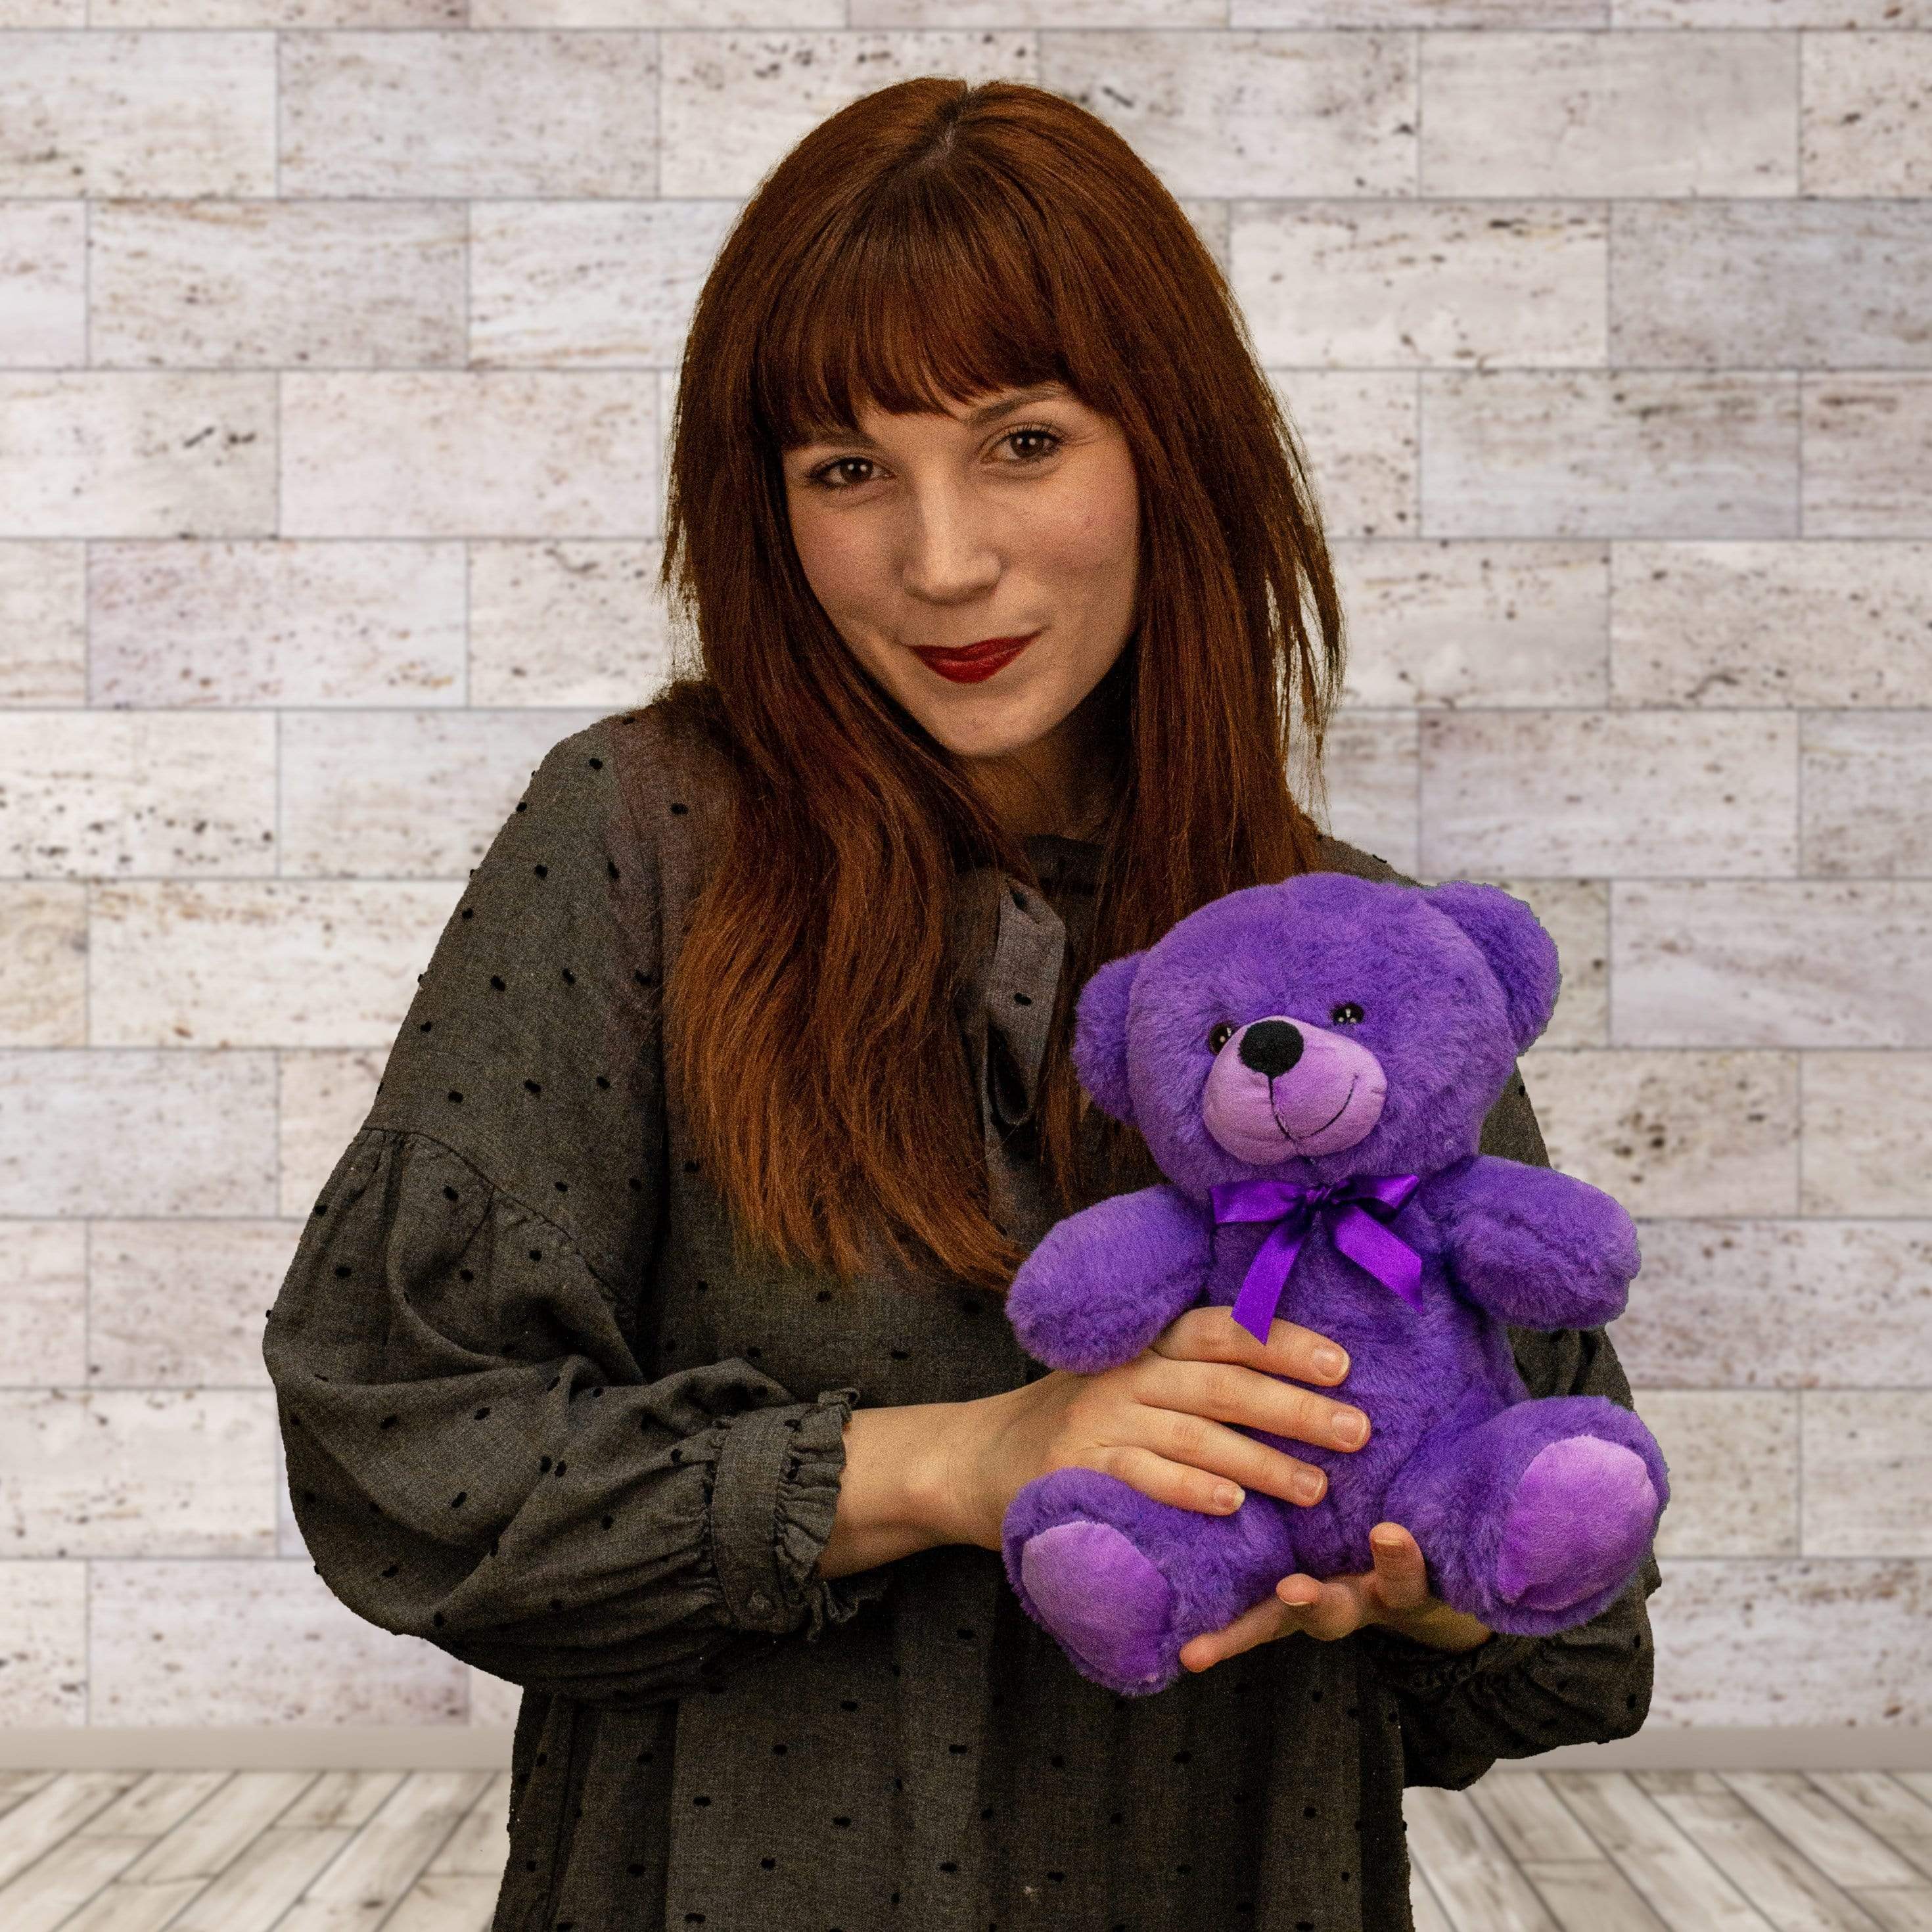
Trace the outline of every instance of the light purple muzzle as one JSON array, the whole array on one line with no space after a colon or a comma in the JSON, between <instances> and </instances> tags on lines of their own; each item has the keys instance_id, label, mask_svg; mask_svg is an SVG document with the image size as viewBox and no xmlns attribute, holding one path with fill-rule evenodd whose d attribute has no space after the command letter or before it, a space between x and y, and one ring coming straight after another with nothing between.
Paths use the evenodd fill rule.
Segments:
<instances>
[{"instance_id":1,"label":"light purple muzzle","mask_svg":"<svg viewBox=\"0 0 1932 1932\"><path fill-rule=\"evenodd\" d=\"M1285 1018L1270 1016L1250 1022L1235 1033L1221 1048L1205 1084L1202 1115L1210 1135L1226 1152L1252 1165L1271 1165L1286 1158L1314 1156L1340 1151L1365 1139L1378 1120L1387 1094L1386 1076L1372 1053L1344 1034Z\"/></svg>"}]
</instances>

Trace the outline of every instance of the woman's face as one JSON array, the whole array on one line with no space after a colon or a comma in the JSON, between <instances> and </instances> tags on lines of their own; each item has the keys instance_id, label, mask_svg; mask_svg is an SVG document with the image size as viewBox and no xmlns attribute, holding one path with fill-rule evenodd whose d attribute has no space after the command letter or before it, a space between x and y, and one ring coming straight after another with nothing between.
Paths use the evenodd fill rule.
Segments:
<instances>
[{"instance_id":1,"label":"woman's face","mask_svg":"<svg viewBox=\"0 0 1932 1932\"><path fill-rule=\"evenodd\" d=\"M994 807L1021 832L1078 830L1100 800L1093 789L1098 760L1076 710L1114 663L1133 629L1137 593L1138 490L1130 448L1117 425L1057 385L1005 392L942 414L862 412L860 436L812 443L785 452L785 487L794 541L810 586L840 635L870 674L938 741L963 760L1003 761L974 772ZM1028 646L978 682L952 681L916 652L1037 632Z\"/></svg>"}]
</instances>

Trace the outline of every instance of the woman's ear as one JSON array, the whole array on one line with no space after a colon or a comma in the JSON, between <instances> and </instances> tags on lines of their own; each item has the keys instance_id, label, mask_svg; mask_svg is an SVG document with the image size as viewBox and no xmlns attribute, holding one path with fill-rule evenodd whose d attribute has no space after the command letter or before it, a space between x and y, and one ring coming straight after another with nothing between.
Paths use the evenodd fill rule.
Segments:
<instances>
[{"instance_id":1,"label":"woman's ear","mask_svg":"<svg viewBox=\"0 0 1932 1932\"><path fill-rule=\"evenodd\" d=\"M1127 1024L1131 989L1145 949L1111 960L1088 977L1078 996L1070 1056L1081 1083L1097 1106L1120 1122L1134 1124L1128 1084Z\"/></svg>"}]
</instances>

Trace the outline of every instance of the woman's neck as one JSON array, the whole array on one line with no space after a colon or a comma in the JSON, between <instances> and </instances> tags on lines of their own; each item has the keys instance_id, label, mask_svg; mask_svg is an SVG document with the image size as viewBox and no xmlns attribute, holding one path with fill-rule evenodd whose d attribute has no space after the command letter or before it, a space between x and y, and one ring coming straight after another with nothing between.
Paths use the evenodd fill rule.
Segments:
<instances>
[{"instance_id":1,"label":"woman's neck","mask_svg":"<svg viewBox=\"0 0 1932 1932\"><path fill-rule=\"evenodd\" d=\"M1109 816L1114 798L1114 782L1104 760L1071 752L1064 744L1045 741L1001 760L987 760L975 776L983 795L1016 838L1023 838L1046 834L1084 842L1097 839Z\"/></svg>"}]
</instances>

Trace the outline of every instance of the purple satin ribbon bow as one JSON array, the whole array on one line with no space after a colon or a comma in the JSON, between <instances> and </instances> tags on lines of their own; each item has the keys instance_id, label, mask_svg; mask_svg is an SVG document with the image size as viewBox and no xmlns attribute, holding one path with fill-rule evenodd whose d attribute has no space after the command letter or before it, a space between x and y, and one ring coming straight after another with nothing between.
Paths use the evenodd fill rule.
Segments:
<instances>
[{"instance_id":1,"label":"purple satin ribbon bow","mask_svg":"<svg viewBox=\"0 0 1932 1932\"><path fill-rule=\"evenodd\" d=\"M1232 1309L1234 1320L1264 1342L1302 1242L1318 1218L1328 1226L1335 1246L1416 1310L1421 1306L1421 1262L1418 1253L1376 1219L1398 1212L1420 1183L1418 1174L1358 1177L1320 1186L1306 1186L1264 1177L1212 1186L1215 1222L1272 1221L1276 1224L1252 1260Z\"/></svg>"}]
</instances>

